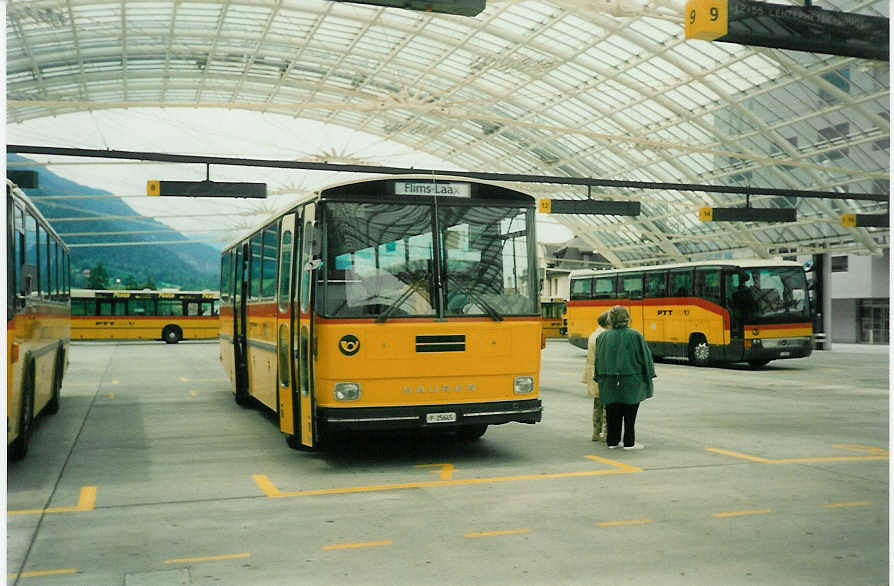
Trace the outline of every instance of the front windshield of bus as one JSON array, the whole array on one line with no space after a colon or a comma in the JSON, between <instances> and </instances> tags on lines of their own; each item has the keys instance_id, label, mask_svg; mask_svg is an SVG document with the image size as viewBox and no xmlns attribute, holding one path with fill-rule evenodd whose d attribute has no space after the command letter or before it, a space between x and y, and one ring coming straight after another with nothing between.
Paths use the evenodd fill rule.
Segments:
<instances>
[{"instance_id":1,"label":"front windshield of bus","mask_svg":"<svg viewBox=\"0 0 894 586\"><path fill-rule=\"evenodd\" d=\"M506 314L537 314L536 273L531 268L533 239L528 237L533 211L519 208L438 205L440 237L435 241L432 237L434 206L429 202L419 205L386 203L326 202L326 240L327 244L326 285L321 291L319 306L323 315L338 317L375 317L380 320L405 316L435 316L441 303L445 303L443 316L474 315L501 319ZM435 245L440 247L441 270L435 271ZM439 279L445 292L440 303L437 289Z\"/></svg>"},{"instance_id":2,"label":"front windshield of bus","mask_svg":"<svg viewBox=\"0 0 894 586\"><path fill-rule=\"evenodd\" d=\"M441 233L441 253L443 258L446 307L446 316L475 315L486 315L500 320L506 314L537 314L536 273L532 274L529 261L534 243L528 232L530 210L516 208L452 206L439 204L439 225Z\"/></svg>"},{"instance_id":3,"label":"front windshield of bus","mask_svg":"<svg viewBox=\"0 0 894 586\"><path fill-rule=\"evenodd\" d=\"M802 269L798 267L754 267L744 269L731 277L732 304L742 311L744 317L754 323L763 323L809 321L810 317L806 278Z\"/></svg>"},{"instance_id":4,"label":"front windshield of bus","mask_svg":"<svg viewBox=\"0 0 894 586\"><path fill-rule=\"evenodd\" d=\"M435 316L434 275L434 255L432 235L432 218L433 208L429 205L410 205L328 202L325 207L328 215L327 228L327 261L325 265L327 285L321 292L323 315L343 317L373 317L388 312L388 316Z\"/></svg>"}]
</instances>

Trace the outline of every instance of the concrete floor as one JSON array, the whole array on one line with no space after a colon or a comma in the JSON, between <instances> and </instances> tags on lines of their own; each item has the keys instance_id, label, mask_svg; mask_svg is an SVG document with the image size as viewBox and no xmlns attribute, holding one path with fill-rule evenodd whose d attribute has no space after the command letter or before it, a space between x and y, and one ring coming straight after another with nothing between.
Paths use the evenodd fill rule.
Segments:
<instances>
[{"instance_id":1,"label":"concrete floor","mask_svg":"<svg viewBox=\"0 0 894 586\"><path fill-rule=\"evenodd\" d=\"M74 343L59 414L40 419L28 458L8 466L7 577L9 584L89 585L202 584L550 584L702 584L877 585L889 582L889 373L887 348L836 345L807 359L774 362L759 372L743 367L692 368L682 363L657 363L656 396L642 405L636 429L643 451L610 450L590 441L591 402L579 380L585 353L557 339L542 352L542 424L492 426L483 439L465 444L444 436L365 437L312 454L288 449L271 417L235 406L218 359L217 343Z\"/></svg>"}]
</instances>

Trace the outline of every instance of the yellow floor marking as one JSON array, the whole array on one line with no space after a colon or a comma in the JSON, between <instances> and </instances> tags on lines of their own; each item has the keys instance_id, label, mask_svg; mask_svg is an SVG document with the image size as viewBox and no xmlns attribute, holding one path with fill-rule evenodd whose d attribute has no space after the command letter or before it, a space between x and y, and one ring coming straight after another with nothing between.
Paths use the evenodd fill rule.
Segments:
<instances>
[{"instance_id":1,"label":"yellow floor marking","mask_svg":"<svg viewBox=\"0 0 894 586\"><path fill-rule=\"evenodd\" d=\"M111 384L116 385L120 384L118 379L113 379L111 382Z\"/></svg>"},{"instance_id":2,"label":"yellow floor marking","mask_svg":"<svg viewBox=\"0 0 894 586\"><path fill-rule=\"evenodd\" d=\"M649 519L638 519L636 520L628 520L614 521L600 522L596 523L597 526L604 527L635 525L652 523L653 521Z\"/></svg>"},{"instance_id":3,"label":"yellow floor marking","mask_svg":"<svg viewBox=\"0 0 894 586\"><path fill-rule=\"evenodd\" d=\"M215 561L233 559L247 558L252 555L249 553L240 553L236 554L227 554L221 555L200 557L184 558L165 560L164 564L192 563L211 561Z\"/></svg>"},{"instance_id":4,"label":"yellow floor marking","mask_svg":"<svg viewBox=\"0 0 894 586\"><path fill-rule=\"evenodd\" d=\"M760 509L758 510L751 510L739 511L727 512L715 513L711 516L718 518L724 518L741 516L752 515L767 514L773 511L770 509Z\"/></svg>"},{"instance_id":5,"label":"yellow floor marking","mask_svg":"<svg viewBox=\"0 0 894 586\"><path fill-rule=\"evenodd\" d=\"M429 471L434 474L439 474L440 480L448 480L452 479L452 476L455 469L453 464L446 463L444 464L438 464L416 465L415 467L419 468L432 467L439 468L439 470L435 470Z\"/></svg>"},{"instance_id":6,"label":"yellow floor marking","mask_svg":"<svg viewBox=\"0 0 894 586\"><path fill-rule=\"evenodd\" d=\"M189 390L188 392L191 396L196 397L198 396L198 392L195 390Z\"/></svg>"},{"instance_id":7,"label":"yellow floor marking","mask_svg":"<svg viewBox=\"0 0 894 586\"><path fill-rule=\"evenodd\" d=\"M44 509L40 509L18 510L8 511L8 515L36 514L51 513L80 512L93 510L95 503L97 490L97 486L85 486L80 489L79 501L76 506L62 507L56 507Z\"/></svg>"},{"instance_id":8,"label":"yellow floor marking","mask_svg":"<svg viewBox=\"0 0 894 586\"><path fill-rule=\"evenodd\" d=\"M67 569L46 570L23 572L19 574L13 573L8 574L8 579L37 577L55 575L75 574L78 570L71 568Z\"/></svg>"},{"instance_id":9,"label":"yellow floor marking","mask_svg":"<svg viewBox=\"0 0 894 586\"><path fill-rule=\"evenodd\" d=\"M464 534L466 538L476 538L507 535L523 534L530 533L530 529L524 528L526 529L505 530L486 532L476 532Z\"/></svg>"},{"instance_id":10,"label":"yellow floor marking","mask_svg":"<svg viewBox=\"0 0 894 586\"><path fill-rule=\"evenodd\" d=\"M330 545L321 547L324 550L331 550L350 549L381 546L392 545L393 541L388 540L382 541L364 542L358 543L342 544Z\"/></svg>"},{"instance_id":11,"label":"yellow floor marking","mask_svg":"<svg viewBox=\"0 0 894 586\"><path fill-rule=\"evenodd\" d=\"M887 450L865 446L836 444L832 447L849 450L867 452L876 455L862 456L844 456L822 457L793 458L779 459L769 459L716 448L706 448L707 451L756 462L771 464L800 463L811 463L845 461L860 461L885 460L889 458Z\"/></svg>"},{"instance_id":12,"label":"yellow floor marking","mask_svg":"<svg viewBox=\"0 0 894 586\"><path fill-rule=\"evenodd\" d=\"M827 504L824 505L825 508L839 508L852 507L865 506L873 504L872 501L856 501L852 502L837 503Z\"/></svg>"},{"instance_id":13,"label":"yellow floor marking","mask_svg":"<svg viewBox=\"0 0 894 586\"><path fill-rule=\"evenodd\" d=\"M601 470L558 473L550 473L497 477L462 479L439 480L340 488L316 489L287 492L281 492L269 479L266 475L258 474L252 476L255 482L268 498L276 498L371 492L402 489L468 485L533 480L585 477L642 472L642 469L604 458L588 455L587 458L611 465L614 468Z\"/></svg>"},{"instance_id":14,"label":"yellow floor marking","mask_svg":"<svg viewBox=\"0 0 894 586\"><path fill-rule=\"evenodd\" d=\"M189 379L188 379L184 377L179 377L179 380L182 382L189 382Z\"/></svg>"},{"instance_id":15,"label":"yellow floor marking","mask_svg":"<svg viewBox=\"0 0 894 586\"><path fill-rule=\"evenodd\" d=\"M108 393L107 396L110 400L115 400L116 398L116 397L115 393Z\"/></svg>"}]
</instances>

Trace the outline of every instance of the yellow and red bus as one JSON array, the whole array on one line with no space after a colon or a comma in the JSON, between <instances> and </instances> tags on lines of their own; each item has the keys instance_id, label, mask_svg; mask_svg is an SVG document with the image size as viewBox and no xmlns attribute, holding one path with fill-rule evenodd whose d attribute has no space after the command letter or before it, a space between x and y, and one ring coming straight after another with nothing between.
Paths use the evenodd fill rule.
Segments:
<instances>
[{"instance_id":1,"label":"yellow and red bus","mask_svg":"<svg viewBox=\"0 0 894 586\"><path fill-rule=\"evenodd\" d=\"M278 414L279 426L291 448L310 448L343 430L439 429L455 431L460 438L473 439L484 434L489 424L540 422L542 409L538 391L541 342L533 197L510 189L469 179L427 176L392 177L351 182L322 189L274 217L222 253L220 356L231 381L235 400L240 405L258 404Z\"/></svg>"},{"instance_id":2,"label":"yellow and red bus","mask_svg":"<svg viewBox=\"0 0 894 586\"><path fill-rule=\"evenodd\" d=\"M592 270L571 271L570 298L567 307L569 342L586 349L586 339L596 326L597 315L615 305L624 305L631 310L631 326L643 333L655 357L676 356L687 357L692 364L703 365L713 362L747 362L756 368L776 359L807 357L813 350L812 315L805 270L797 262L756 259L735 261L708 261L602 271Z\"/></svg>"},{"instance_id":3,"label":"yellow and red bus","mask_svg":"<svg viewBox=\"0 0 894 586\"><path fill-rule=\"evenodd\" d=\"M542 331L545 338L564 338L566 335L566 329L564 321L565 317L565 300L560 298L550 298L548 299L542 299L540 304L541 312Z\"/></svg>"},{"instance_id":4,"label":"yellow and red bus","mask_svg":"<svg viewBox=\"0 0 894 586\"><path fill-rule=\"evenodd\" d=\"M35 421L39 414L54 414L59 410L62 381L67 366L70 331L69 289L69 249L25 194L14 184L7 179L6 218L7 270L7 326L6 333L7 367L6 376L8 457L18 460L27 454Z\"/></svg>"},{"instance_id":5,"label":"yellow and red bus","mask_svg":"<svg viewBox=\"0 0 894 586\"><path fill-rule=\"evenodd\" d=\"M217 338L219 330L219 293L206 291L152 290L104 290L72 289L71 294L71 339L96 340L163 340L171 345L181 340Z\"/></svg>"}]
</instances>

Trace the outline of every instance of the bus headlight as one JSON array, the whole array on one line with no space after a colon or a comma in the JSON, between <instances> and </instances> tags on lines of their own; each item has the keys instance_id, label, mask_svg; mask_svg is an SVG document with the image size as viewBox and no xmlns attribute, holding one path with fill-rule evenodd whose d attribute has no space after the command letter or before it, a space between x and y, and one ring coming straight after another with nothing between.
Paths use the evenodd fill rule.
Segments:
<instances>
[{"instance_id":1,"label":"bus headlight","mask_svg":"<svg viewBox=\"0 0 894 586\"><path fill-rule=\"evenodd\" d=\"M526 394L530 393L534 391L534 384L533 377L527 376L520 377L514 377L514 394Z\"/></svg>"},{"instance_id":2,"label":"bus headlight","mask_svg":"<svg viewBox=\"0 0 894 586\"><path fill-rule=\"evenodd\" d=\"M359 399L360 395L360 387L359 383L351 382L337 382L334 387L334 396L337 401L353 401Z\"/></svg>"}]
</instances>

